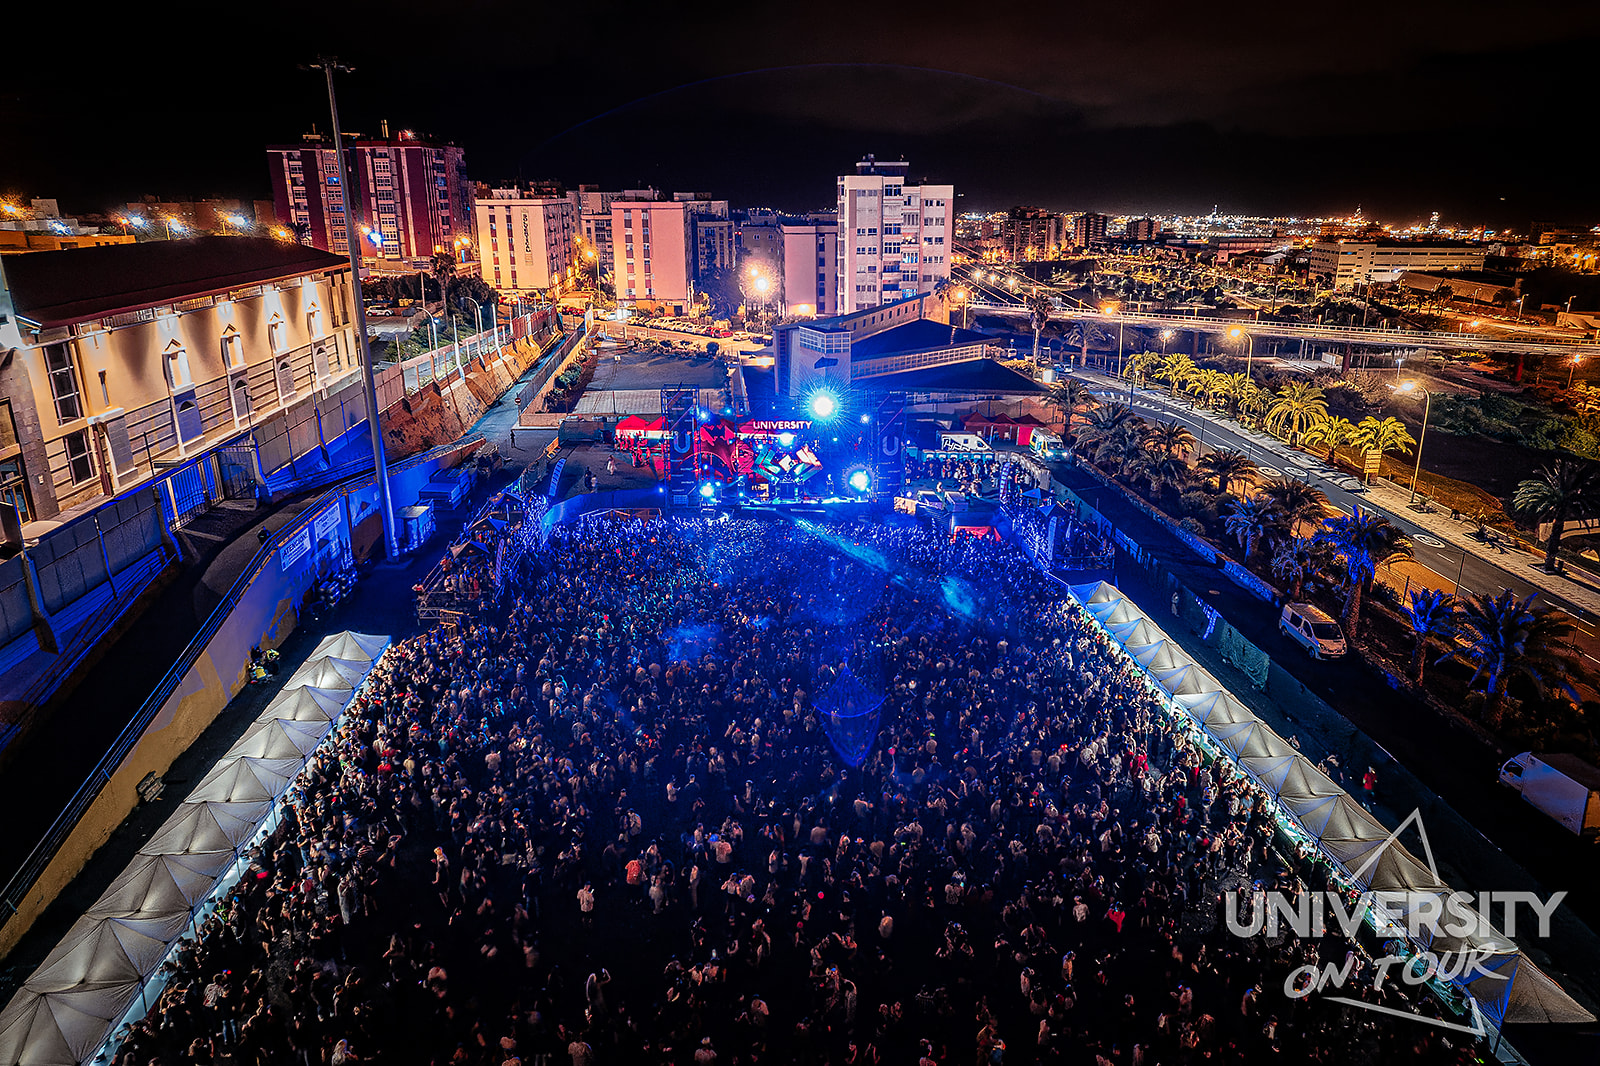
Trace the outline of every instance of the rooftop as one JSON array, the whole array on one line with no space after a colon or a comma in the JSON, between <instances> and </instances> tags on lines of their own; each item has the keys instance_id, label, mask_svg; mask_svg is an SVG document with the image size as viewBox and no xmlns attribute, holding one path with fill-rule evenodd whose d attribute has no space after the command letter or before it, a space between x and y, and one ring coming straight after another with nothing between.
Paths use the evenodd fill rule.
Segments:
<instances>
[{"instance_id":1,"label":"rooftop","mask_svg":"<svg viewBox=\"0 0 1600 1066\"><path fill-rule=\"evenodd\" d=\"M44 329L267 282L349 267L346 259L317 249L267 238L209 236L186 240L158 241L36 253L4 259L3 270L17 316Z\"/></svg>"},{"instance_id":2,"label":"rooftop","mask_svg":"<svg viewBox=\"0 0 1600 1066\"><path fill-rule=\"evenodd\" d=\"M852 387L858 390L995 394L1045 394L1048 390L1046 386L991 359L967 360L855 380Z\"/></svg>"},{"instance_id":3,"label":"rooftop","mask_svg":"<svg viewBox=\"0 0 1600 1066\"><path fill-rule=\"evenodd\" d=\"M889 328L853 342L851 348L852 359L875 357L893 353L924 350L962 344L982 343L985 339L984 335L973 331L955 328L953 342L951 326L931 319L920 319Z\"/></svg>"}]
</instances>

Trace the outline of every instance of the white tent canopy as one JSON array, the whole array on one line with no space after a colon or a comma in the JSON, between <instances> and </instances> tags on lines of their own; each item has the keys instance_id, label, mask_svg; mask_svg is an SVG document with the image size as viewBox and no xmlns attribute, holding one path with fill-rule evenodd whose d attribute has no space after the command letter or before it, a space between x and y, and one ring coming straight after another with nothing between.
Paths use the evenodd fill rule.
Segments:
<instances>
[{"instance_id":1,"label":"white tent canopy","mask_svg":"<svg viewBox=\"0 0 1600 1066\"><path fill-rule=\"evenodd\" d=\"M1387 899L1401 901L1396 913L1452 891L1403 847L1384 826L1223 687L1115 586L1101 582L1069 587L1070 594L1145 672L1147 677L1253 780L1276 799L1287 816L1359 885ZM1595 1020L1518 952L1510 940L1480 920L1477 934L1462 938L1422 938L1415 946L1437 953L1471 951L1522 961L1505 969L1511 981L1482 978L1465 985L1492 1019L1520 1020L1511 1013L1544 1014L1564 1020Z\"/></svg>"},{"instance_id":2,"label":"white tent canopy","mask_svg":"<svg viewBox=\"0 0 1600 1066\"><path fill-rule=\"evenodd\" d=\"M195 918L197 912L237 868L241 851L269 822L277 805L390 642L388 638L347 632L325 638L278 695L141 849L132 861L62 939L0 1014L0 1066L75 1066L94 1056Z\"/></svg>"}]
</instances>

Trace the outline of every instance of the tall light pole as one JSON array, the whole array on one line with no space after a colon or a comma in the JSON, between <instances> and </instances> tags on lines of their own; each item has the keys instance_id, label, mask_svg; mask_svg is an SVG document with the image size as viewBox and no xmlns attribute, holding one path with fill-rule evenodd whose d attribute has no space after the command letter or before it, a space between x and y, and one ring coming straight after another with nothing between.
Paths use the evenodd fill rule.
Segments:
<instances>
[{"instance_id":1,"label":"tall light pole","mask_svg":"<svg viewBox=\"0 0 1600 1066\"><path fill-rule=\"evenodd\" d=\"M1572 390L1576 367L1582 363L1582 356L1581 355L1574 355L1570 361L1569 380L1567 387L1568 391Z\"/></svg>"},{"instance_id":2,"label":"tall light pole","mask_svg":"<svg viewBox=\"0 0 1600 1066\"><path fill-rule=\"evenodd\" d=\"M1410 503L1416 500L1416 488L1420 473L1420 461L1427 428L1429 411L1431 404L1431 392L1424 387L1415 379L1410 379L1398 386L1398 391L1407 392L1422 391L1425 401L1423 422L1417 440L1417 451L1411 487Z\"/></svg>"},{"instance_id":3,"label":"tall light pole","mask_svg":"<svg viewBox=\"0 0 1600 1066\"><path fill-rule=\"evenodd\" d=\"M1229 332L1230 337L1235 339L1244 338L1247 344L1247 366L1246 373L1247 377L1251 376L1253 360L1253 334L1234 326Z\"/></svg>"},{"instance_id":4,"label":"tall light pole","mask_svg":"<svg viewBox=\"0 0 1600 1066\"><path fill-rule=\"evenodd\" d=\"M399 550L378 407L372 356L369 343L360 274L360 253L346 166L334 82L334 72L350 72L352 68L340 65L335 57L320 57L311 67L324 73L328 93L337 170L340 177L343 204L346 217L347 250L351 273L351 289L357 328L357 342L363 365L363 380L378 497L378 505L382 521L387 559L398 559Z\"/></svg>"}]
</instances>

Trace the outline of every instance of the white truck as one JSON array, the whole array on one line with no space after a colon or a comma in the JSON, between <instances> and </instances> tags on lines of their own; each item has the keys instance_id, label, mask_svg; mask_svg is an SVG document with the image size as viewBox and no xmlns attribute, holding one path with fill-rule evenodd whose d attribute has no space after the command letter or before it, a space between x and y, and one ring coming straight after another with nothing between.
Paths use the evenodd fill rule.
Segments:
<instances>
[{"instance_id":1,"label":"white truck","mask_svg":"<svg viewBox=\"0 0 1600 1066\"><path fill-rule=\"evenodd\" d=\"M1525 801L1548 815L1570 831L1581 836L1591 837L1600 832L1600 770L1571 754L1538 754L1526 752L1509 759L1500 769L1498 781L1520 793Z\"/></svg>"},{"instance_id":2,"label":"white truck","mask_svg":"<svg viewBox=\"0 0 1600 1066\"><path fill-rule=\"evenodd\" d=\"M961 432L940 432L940 450L948 452L966 451L971 452L988 452L993 451L988 441L978 434Z\"/></svg>"}]
</instances>

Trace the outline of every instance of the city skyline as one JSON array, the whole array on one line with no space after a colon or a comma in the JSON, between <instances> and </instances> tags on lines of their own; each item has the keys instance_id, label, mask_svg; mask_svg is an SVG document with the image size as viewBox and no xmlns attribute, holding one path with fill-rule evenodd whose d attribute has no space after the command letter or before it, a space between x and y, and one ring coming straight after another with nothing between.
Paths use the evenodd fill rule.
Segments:
<instances>
[{"instance_id":1,"label":"city skyline","mask_svg":"<svg viewBox=\"0 0 1600 1066\"><path fill-rule=\"evenodd\" d=\"M339 82L346 128L375 135L382 120L462 145L475 180L556 179L570 185L710 190L735 201L798 211L829 207L832 177L863 154L910 159L921 177L957 186L959 213L1025 204L1116 213L1202 213L1215 203L1231 214L1334 215L1356 209L1401 225L1440 210L1446 223L1514 227L1545 218L1584 223L1592 204L1580 169L1529 165L1517 149L1555 143L1585 118L1581 69L1567 61L1600 38L1600 13L1580 11L1508 22L1483 5L1427 4L1396 13L1372 5L1342 11L1343 47L1295 46L1324 39L1313 14L1261 12L1199 17L1163 4L1139 14L1076 15L1024 7L975 19L968 10L928 7L903 31L817 33L839 19L731 9L677 21L612 9L594 18L563 9L533 16L488 4L430 36L426 49L391 36L438 14L422 5L397 5L387 30L350 32L329 18L315 35L266 39L225 11L163 31L170 51L199 55L208 40L235 38L220 80L205 63L153 63L141 49L123 49L65 82L47 71L48 49L18 56L20 74L0 96L0 134L17 146L0 165L0 192L57 198L80 213L146 195L264 197L269 184L260 149L328 126L320 79L297 68L325 50L357 68ZM485 28L514 47L485 49Z\"/></svg>"}]
</instances>

